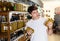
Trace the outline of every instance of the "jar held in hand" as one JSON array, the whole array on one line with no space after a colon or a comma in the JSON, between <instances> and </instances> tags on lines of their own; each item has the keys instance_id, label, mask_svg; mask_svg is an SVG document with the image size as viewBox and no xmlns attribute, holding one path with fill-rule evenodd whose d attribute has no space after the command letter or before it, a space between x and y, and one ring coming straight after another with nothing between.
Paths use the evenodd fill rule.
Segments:
<instances>
[{"instance_id":1,"label":"jar held in hand","mask_svg":"<svg viewBox=\"0 0 60 41\"><path fill-rule=\"evenodd\" d=\"M30 28L31 27L27 27L26 31L28 35L30 35L34 33L34 29Z\"/></svg>"}]
</instances>

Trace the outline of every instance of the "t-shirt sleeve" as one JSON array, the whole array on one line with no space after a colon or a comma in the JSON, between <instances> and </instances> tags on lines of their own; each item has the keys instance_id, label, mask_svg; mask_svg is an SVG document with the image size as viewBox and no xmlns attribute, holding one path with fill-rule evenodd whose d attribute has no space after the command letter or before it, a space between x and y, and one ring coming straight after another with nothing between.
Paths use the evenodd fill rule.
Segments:
<instances>
[{"instance_id":1,"label":"t-shirt sleeve","mask_svg":"<svg viewBox=\"0 0 60 41\"><path fill-rule=\"evenodd\" d=\"M47 18L43 18L44 24L48 19Z\"/></svg>"},{"instance_id":2,"label":"t-shirt sleeve","mask_svg":"<svg viewBox=\"0 0 60 41\"><path fill-rule=\"evenodd\" d=\"M31 21L28 21L26 24L25 28L26 30L28 26L29 27L32 28L31 23Z\"/></svg>"},{"instance_id":3,"label":"t-shirt sleeve","mask_svg":"<svg viewBox=\"0 0 60 41\"><path fill-rule=\"evenodd\" d=\"M27 21L25 28L26 31L27 27L30 27L30 23L28 22Z\"/></svg>"}]
</instances>

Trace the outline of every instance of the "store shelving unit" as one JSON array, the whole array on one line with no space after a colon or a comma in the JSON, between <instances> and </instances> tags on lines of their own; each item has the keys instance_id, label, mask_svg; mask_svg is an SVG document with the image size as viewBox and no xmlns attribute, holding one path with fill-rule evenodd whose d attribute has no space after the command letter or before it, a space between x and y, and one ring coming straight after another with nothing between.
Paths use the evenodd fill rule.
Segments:
<instances>
[{"instance_id":1,"label":"store shelving unit","mask_svg":"<svg viewBox=\"0 0 60 41\"><path fill-rule=\"evenodd\" d=\"M9 12L0 12L0 16L7 16L7 17L8 29L7 33L2 33L1 31L0 35L0 38L8 38L8 41L10 41L10 28L9 17Z\"/></svg>"},{"instance_id":2,"label":"store shelving unit","mask_svg":"<svg viewBox=\"0 0 60 41\"><path fill-rule=\"evenodd\" d=\"M19 14L23 13L26 14L28 12L24 12L14 11L10 11L6 12L0 12L0 16L6 16L7 18L7 24L8 28L7 32L0 32L0 38L7 38L8 40L9 41L10 41L10 36L11 38L10 33L11 35L10 28L10 19L13 13L17 13L15 14L21 13ZM18 29L15 31L11 33L18 32L19 30L23 30L24 27L20 28L22 29Z\"/></svg>"}]
</instances>

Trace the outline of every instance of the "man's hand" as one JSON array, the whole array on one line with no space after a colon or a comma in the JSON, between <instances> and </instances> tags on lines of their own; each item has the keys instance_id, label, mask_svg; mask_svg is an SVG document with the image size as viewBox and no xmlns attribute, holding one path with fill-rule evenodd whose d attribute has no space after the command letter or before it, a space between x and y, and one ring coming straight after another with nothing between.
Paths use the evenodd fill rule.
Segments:
<instances>
[{"instance_id":1,"label":"man's hand","mask_svg":"<svg viewBox=\"0 0 60 41\"><path fill-rule=\"evenodd\" d=\"M53 23L49 21L47 25L50 29L51 27L52 29Z\"/></svg>"},{"instance_id":2,"label":"man's hand","mask_svg":"<svg viewBox=\"0 0 60 41\"><path fill-rule=\"evenodd\" d=\"M51 29L49 29L48 32L49 35L52 35L53 34L53 30Z\"/></svg>"},{"instance_id":3,"label":"man's hand","mask_svg":"<svg viewBox=\"0 0 60 41\"><path fill-rule=\"evenodd\" d=\"M53 23L49 21L47 25L48 27L48 34L51 35L53 34L53 30L52 29Z\"/></svg>"}]
</instances>

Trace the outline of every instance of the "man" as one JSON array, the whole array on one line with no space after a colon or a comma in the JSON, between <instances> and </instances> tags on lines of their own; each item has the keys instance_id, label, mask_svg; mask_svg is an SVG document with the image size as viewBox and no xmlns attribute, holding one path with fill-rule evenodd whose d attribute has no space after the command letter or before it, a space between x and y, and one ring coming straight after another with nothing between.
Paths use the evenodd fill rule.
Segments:
<instances>
[{"instance_id":1,"label":"man","mask_svg":"<svg viewBox=\"0 0 60 41\"><path fill-rule=\"evenodd\" d=\"M35 30L34 31L34 32L31 36L31 37L30 41L48 41L47 34L47 28L44 24L46 20L46 19L40 16L37 9L39 9L35 6L31 6L28 8L28 12L32 15L32 19L29 20L26 24L26 28L29 27ZM29 31L29 33L30 33L30 32Z\"/></svg>"}]
</instances>

